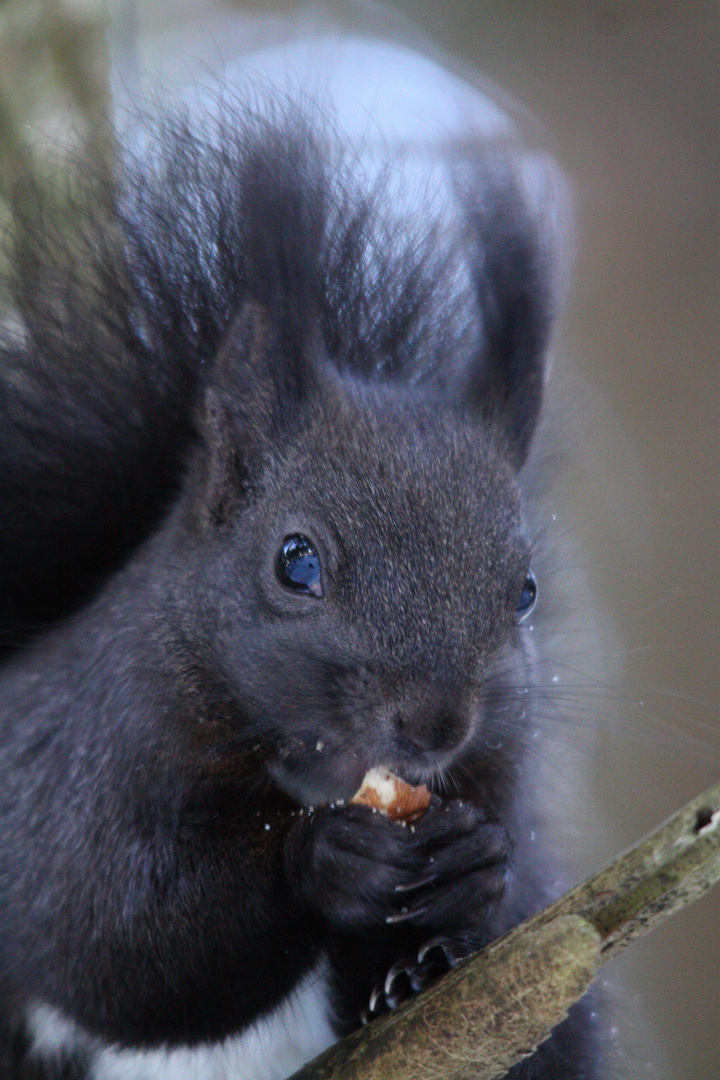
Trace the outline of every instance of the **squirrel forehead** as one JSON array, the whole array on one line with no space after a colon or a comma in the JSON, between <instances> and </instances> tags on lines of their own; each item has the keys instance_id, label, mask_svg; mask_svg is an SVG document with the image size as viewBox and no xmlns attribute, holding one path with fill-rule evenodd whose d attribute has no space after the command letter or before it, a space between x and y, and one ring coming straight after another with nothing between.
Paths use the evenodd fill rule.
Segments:
<instances>
[{"instance_id":1,"label":"squirrel forehead","mask_svg":"<svg viewBox=\"0 0 720 1080\"><path fill-rule=\"evenodd\" d=\"M522 535L519 492L515 477L491 428L465 421L447 406L423 404L395 408L376 406L342 411L343 426L336 426L327 414L317 418L295 440L291 450L278 465L271 502L273 511L288 509L293 529L327 541L332 553L326 567L333 583L328 592L333 613L361 630L386 660L391 654L396 664L422 662L443 671L473 672L478 663L506 640L519 576L524 572L528 547Z\"/></svg>"},{"instance_id":2,"label":"squirrel forehead","mask_svg":"<svg viewBox=\"0 0 720 1080\"><path fill-rule=\"evenodd\" d=\"M353 531L375 526L391 534L400 522L419 527L425 523L443 531L457 531L459 525L484 523L495 532L516 532L520 524L520 496L514 474L502 451L502 441L482 422L467 423L449 406L405 399L394 403L392 389L385 401L380 394L372 401L319 412L293 445L292 451L280 465L278 479L287 495L307 502L308 506L328 510L339 526L344 516Z\"/></svg>"}]
</instances>

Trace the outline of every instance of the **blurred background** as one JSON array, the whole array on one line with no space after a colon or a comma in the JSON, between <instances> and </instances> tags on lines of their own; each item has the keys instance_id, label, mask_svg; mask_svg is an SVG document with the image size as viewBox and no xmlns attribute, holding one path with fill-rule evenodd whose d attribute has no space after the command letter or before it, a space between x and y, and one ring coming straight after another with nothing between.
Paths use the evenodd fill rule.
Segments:
<instances>
[{"instance_id":1,"label":"blurred background","mask_svg":"<svg viewBox=\"0 0 720 1080\"><path fill-rule=\"evenodd\" d=\"M577 373L570 379L577 455L564 495L594 588L614 627L609 679L589 691L583 707L598 727L592 770L608 830L597 829L584 871L629 844L720 776L720 553L718 539L720 516L720 214L720 7L693 0L542 0L506 2L395 0L382 15L365 5L327 4L351 12L362 7L368 26L407 17L457 64L480 70L534 116L536 136L564 167L574 191L574 243L566 302L557 337L557 367ZM221 63L231 5L174 0L140 0L112 4L109 37L106 10L94 0L0 0L0 216L9 217L2 195L25 166L27 145L43 130L51 170L53 154L73 140L106 152L108 137L97 120L111 111L107 79L107 43L134 61L140 41L145 65L170 62L166 35L173 34L173 58L182 65L198 42ZM617 990L626 1043L636 1047L626 1075L681 1080L717 1080L720 1075L720 887L652 934L607 973ZM242 11L278 17L295 10L293 3L242 3Z\"/></svg>"}]
</instances>

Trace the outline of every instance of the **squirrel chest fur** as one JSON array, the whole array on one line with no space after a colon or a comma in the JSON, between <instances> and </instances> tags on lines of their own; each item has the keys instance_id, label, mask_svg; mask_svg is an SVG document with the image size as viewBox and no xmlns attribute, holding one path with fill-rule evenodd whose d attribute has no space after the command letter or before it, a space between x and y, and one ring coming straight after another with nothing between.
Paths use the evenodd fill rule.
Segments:
<instances>
[{"instance_id":1,"label":"squirrel chest fur","mask_svg":"<svg viewBox=\"0 0 720 1080\"><path fill-rule=\"evenodd\" d=\"M421 989L456 960L499 935L547 900L548 855L527 837L537 827L529 735L539 724L533 692L535 653L525 620L538 594L519 483L540 411L554 301L549 164L518 146L510 121L482 94L405 49L356 39L322 39L262 52L135 138L113 195L88 200L75 237L57 244L21 224L14 286L20 327L3 340L3 632L9 648L0 683L0 1053L8 1075L116 1077L283 1077L336 1037ZM568 1080L600 1076L588 1011L581 1007L513 1078ZM349 801L369 769L381 767L433 792L429 807L410 829ZM29 627L52 622L27 648L10 648Z\"/></svg>"}]
</instances>

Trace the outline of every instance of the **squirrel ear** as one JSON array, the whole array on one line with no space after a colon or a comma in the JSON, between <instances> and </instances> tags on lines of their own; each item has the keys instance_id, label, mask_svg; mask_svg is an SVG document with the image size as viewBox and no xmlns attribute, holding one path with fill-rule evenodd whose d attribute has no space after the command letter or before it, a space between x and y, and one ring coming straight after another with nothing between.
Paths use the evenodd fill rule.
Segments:
<instances>
[{"instance_id":1,"label":"squirrel ear","mask_svg":"<svg viewBox=\"0 0 720 1080\"><path fill-rule=\"evenodd\" d=\"M517 469L524 463L540 411L545 370L545 357L553 316L553 273L548 244L535 222L517 183L506 179L503 184L496 178L494 186L484 185L485 194L481 204L469 209L478 239L479 255L473 272L481 314L481 348L463 395L464 406L479 414L501 429L508 441L513 464Z\"/></svg>"},{"instance_id":2,"label":"squirrel ear","mask_svg":"<svg viewBox=\"0 0 720 1080\"><path fill-rule=\"evenodd\" d=\"M306 404L319 391L321 378L315 362L316 343L310 340L291 342L275 327L268 311L255 301L247 301L233 323L217 356L201 409L200 428L207 449L205 502L216 525L225 520L232 505L246 501L259 484L264 465L281 435L300 425Z\"/></svg>"},{"instance_id":3,"label":"squirrel ear","mask_svg":"<svg viewBox=\"0 0 720 1080\"><path fill-rule=\"evenodd\" d=\"M321 154L310 131L300 124L291 130L279 129L249 144L238 184L242 194L239 216L242 233L244 303L216 357L207 393L203 426L212 461L210 471L218 485L216 494L222 506L233 491L248 492L256 486L273 447L302 422L308 400L316 393L322 380L319 359L322 353L317 300L322 294L320 258L325 229L327 194Z\"/></svg>"},{"instance_id":4,"label":"squirrel ear","mask_svg":"<svg viewBox=\"0 0 720 1080\"><path fill-rule=\"evenodd\" d=\"M273 444L280 433L296 425L305 405L319 389L320 381L317 360L320 351L319 328L311 317L295 334L288 334L269 309L254 300L247 300L229 330L215 361L211 383L225 400L243 438L256 443Z\"/></svg>"}]
</instances>

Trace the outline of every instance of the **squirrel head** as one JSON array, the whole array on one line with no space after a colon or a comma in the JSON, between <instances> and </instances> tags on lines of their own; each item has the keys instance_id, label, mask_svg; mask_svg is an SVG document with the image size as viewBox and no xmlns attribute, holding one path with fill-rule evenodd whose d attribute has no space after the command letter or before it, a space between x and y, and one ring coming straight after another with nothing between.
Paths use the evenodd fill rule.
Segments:
<instances>
[{"instance_id":1,"label":"squirrel head","mask_svg":"<svg viewBox=\"0 0 720 1080\"><path fill-rule=\"evenodd\" d=\"M309 167L270 176L262 154L246 172L244 300L213 362L200 416L201 443L184 516L193 539L184 549L195 566L192 621L206 661L236 700L241 721L272 748L274 776L301 803L350 797L369 766L386 766L415 783L447 770L474 736L498 724L496 677L499 671L521 683L527 648L517 624L534 597L529 548L523 535L517 473L525 460L541 404L544 355L550 319L541 246L505 173L484 181L484 198L465 206L477 256L471 271L479 347L467 365L448 357L448 379L353 369L336 357L338 334L328 334L322 308L332 287L327 276L327 212L321 195L307 196ZM434 312L436 337L442 346L442 310Z\"/></svg>"},{"instance_id":2,"label":"squirrel head","mask_svg":"<svg viewBox=\"0 0 720 1080\"><path fill-rule=\"evenodd\" d=\"M462 392L446 394L393 382L372 382L337 371L324 354L319 337L289 346L267 310L251 301L240 314L218 357L213 380L206 392L201 423L203 439L190 516L197 555L194 599L212 669L231 687L252 728L273 746L273 771L281 786L303 803L351 796L368 767L384 764L413 781L426 780L449 766L488 717L492 675L522 662L523 648L517 624L527 598L530 552L523 535L516 470L523 452L514 433L527 430L534 418L516 416L528 399L516 399L495 374L483 396L477 392L478 376L472 372Z\"/></svg>"}]
</instances>

